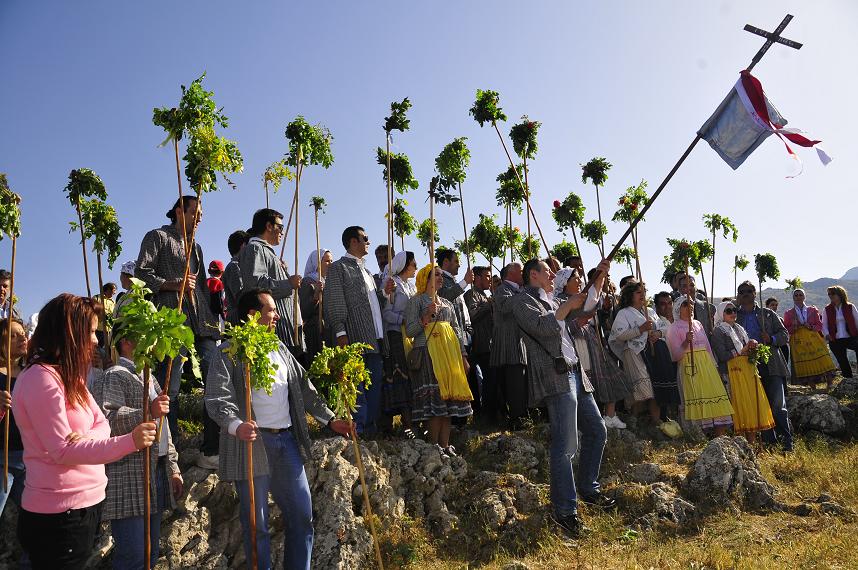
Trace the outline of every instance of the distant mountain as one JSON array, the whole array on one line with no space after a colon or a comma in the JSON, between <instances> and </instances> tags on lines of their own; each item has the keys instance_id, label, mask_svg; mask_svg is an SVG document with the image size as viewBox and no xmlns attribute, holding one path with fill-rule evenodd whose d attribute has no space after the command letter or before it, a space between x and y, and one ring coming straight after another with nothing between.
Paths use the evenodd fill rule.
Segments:
<instances>
[{"instance_id":1,"label":"distant mountain","mask_svg":"<svg viewBox=\"0 0 858 570\"><path fill-rule=\"evenodd\" d=\"M826 289L833 285L839 285L845 288L850 297L850 303L858 298L858 267L848 270L842 279L822 278L804 283L803 288L806 294L806 304L816 306L821 309L829 303ZM782 315L793 306L792 293L781 288L764 288L762 294L764 301L771 296L779 300L778 314Z\"/></svg>"}]
</instances>

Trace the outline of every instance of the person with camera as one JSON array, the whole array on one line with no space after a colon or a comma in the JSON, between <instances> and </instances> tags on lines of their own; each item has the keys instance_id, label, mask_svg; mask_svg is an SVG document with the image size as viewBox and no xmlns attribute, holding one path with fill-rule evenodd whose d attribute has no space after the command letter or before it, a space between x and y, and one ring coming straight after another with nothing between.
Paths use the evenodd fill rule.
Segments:
<instances>
[{"instance_id":1,"label":"person with camera","mask_svg":"<svg viewBox=\"0 0 858 570\"><path fill-rule=\"evenodd\" d=\"M610 265L609 260L603 260L598 266L593 285L588 291L570 297L562 303L553 298L554 273L544 261L533 259L524 265L524 291L514 299L513 315L521 331L528 355L529 403L531 407L545 406L548 411L551 441L549 451L550 479L550 496L556 522L571 538L577 538L587 529L578 516L576 487L571 460L579 450L578 430L582 431L579 468L579 479L582 501L602 507L612 507L615 501L600 493L598 478L607 432L604 421L593 397L593 387L581 369L571 332L579 315L595 309Z\"/></svg>"}]
</instances>

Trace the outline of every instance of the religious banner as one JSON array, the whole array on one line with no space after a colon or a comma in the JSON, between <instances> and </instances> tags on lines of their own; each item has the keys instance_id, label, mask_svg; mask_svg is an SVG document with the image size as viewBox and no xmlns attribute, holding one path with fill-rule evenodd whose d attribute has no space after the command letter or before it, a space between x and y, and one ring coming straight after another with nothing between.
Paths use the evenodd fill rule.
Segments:
<instances>
[{"instance_id":1,"label":"religious banner","mask_svg":"<svg viewBox=\"0 0 858 570\"><path fill-rule=\"evenodd\" d=\"M788 123L766 96L759 80L745 69L733 88L714 113L704 124L698 132L699 136L707 142L732 169L737 169L760 144L772 134L777 135L784 143L789 154L795 159L800 161L787 142L788 141L803 147L814 147L823 165L828 164L832 159L818 146L821 141L808 138L800 130L783 128Z\"/></svg>"}]
</instances>

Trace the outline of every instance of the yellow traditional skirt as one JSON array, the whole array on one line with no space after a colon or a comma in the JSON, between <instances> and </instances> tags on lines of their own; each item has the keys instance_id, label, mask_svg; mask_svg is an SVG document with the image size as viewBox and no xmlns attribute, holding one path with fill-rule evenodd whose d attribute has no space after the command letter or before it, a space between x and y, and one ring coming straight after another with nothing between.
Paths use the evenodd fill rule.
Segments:
<instances>
[{"instance_id":1,"label":"yellow traditional skirt","mask_svg":"<svg viewBox=\"0 0 858 570\"><path fill-rule=\"evenodd\" d=\"M734 432L739 435L772 429L775 425L768 399L760 381L757 369L749 361L747 356L740 356L729 360L728 365L728 375L730 384L733 413Z\"/></svg>"},{"instance_id":2,"label":"yellow traditional skirt","mask_svg":"<svg viewBox=\"0 0 858 570\"><path fill-rule=\"evenodd\" d=\"M836 368L829 352L828 346L820 334L805 327L798 327L796 331L790 335L791 359L794 367L796 380L802 383L814 383L827 381L835 374Z\"/></svg>"},{"instance_id":3,"label":"yellow traditional skirt","mask_svg":"<svg viewBox=\"0 0 858 570\"><path fill-rule=\"evenodd\" d=\"M690 352L686 353L680 362L679 373L681 377L681 382L685 415L686 419L706 427L725 425L732 423L733 408L717 370L713 358L706 349L694 349L694 365L692 369Z\"/></svg>"},{"instance_id":4,"label":"yellow traditional skirt","mask_svg":"<svg viewBox=\"0 0 858 570\"><path fill-rule=\"evenodd\" d=\"M438 383L441 399L447 401L460 401L471 402L473 398L464 369L460 344L454 331L449 323L442 321L437 321L424 328L427 335L427 346L435 377Z\"/></svg>"}]
</instances>

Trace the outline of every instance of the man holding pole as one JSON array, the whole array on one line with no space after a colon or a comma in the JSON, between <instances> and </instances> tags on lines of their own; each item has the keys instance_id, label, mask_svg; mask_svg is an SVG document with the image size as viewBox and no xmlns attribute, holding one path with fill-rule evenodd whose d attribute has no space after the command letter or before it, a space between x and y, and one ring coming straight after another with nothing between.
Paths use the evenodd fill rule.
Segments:
<instances>
[{"instance_id":1,"label":"man holding pole","mask_svg":"<svg viewBox=\"0 0 858 570\"><path fill-rule=\"evenodd\" d=\"M201 221L202 213L196 196L188 195L177 201L166 214L171 223L150 231L143 237L135 268L135 276L154 292L152 300L156 305L177 308L186 265L188 244L194 228ZM201 246L196 241L190 255L189 272L181 309L187 317L186 323L193 331L195 338L195 346L202 368L202 375L206 377L209 355L216 350L219 336L219 321L211 312L209 307L204 258ZM202 452L196 464L202 468L213 469L217 467L218 441L218 429L203 409L204 425ZM180 388L184 356L179 356L170 364L166 361L161 363L155 371L156 380L166 389L171 400L176 401ZM174 406L167 417L172 434L178 434L178 409ZM170 371L170 379L166 380L168 367Z\"/></svg>"},{"instance_id":2,"label":"man holding pole","mask_svg":"<svg viewBox=\"0 0 858 570\"><path fill-rule=\"evenodd\" d=\"M307 377L304 370L284 344L268 356L278 367L270 396L265 390L252 390L253 418L247 418L242 404L245 400L244 362L232 361L226 353L228 342L213 355L205 390L205 401L208 411L221 427L220 479L234 481L239 497L246 560L251 560L251 533L255 530L259 570L271 568L271 548L268 524L268 491L284 514L285 534L284 568L309 570L313 543L313 532L311 495L304 467L312 455L306 413L310 413L321 424L344 436L349 435L351 426L348 422L336 419ZM258 313L260 324L275 327L279 317L271 290L248 288L239 299L237 311L241 321ZM253 474L256 528L250 529L247 448L249 442L253 447Z\"/></svg>"},{"instance_id":3,"label":"man holding pole","mask_svg":"<svg viewBox=\"0 0 858 570\"><path fill-rule=\"evenodd\" d=\"M301 283L301 276L297 274L290 276L283 261L278 258L274 248L282 242L284 228L282 214L274 209L264 208L255 212L249 232L251 237L239 255L239 264L243 291L254 288L263 288L271 291L277 306L277 311L280 316L275 326L275 331L278 337L295 357L301 362L305 352L304 336L301 331L302 321L300 310L296 314L294 301ZM298 325L298 334L296 339L295 332L296 321Z\"/></svg>"},{"instance_id":4,"label":"man holding pole","mask_svg":"<svg viewBox=\"0 0 858 570\"><path fill-rule=\"evenodd\" d=\"M370 241L363 228L358 226L349 226L342 233L342 243L347 253L328 268L325 290L324 316L339 346L357 342L369 344L373 349L364 353L365 364L371 375L371 385L368 390L360 385L357 399L358 407L355 416L358 433L373 433L376 429L381 409L381 392L383 381L383 364L382 349L384 336L381 309L383 302L372 275L366 267L364 258L369 252ZM385 284L384 294L388 295L396 288L393 280L389 278Z\"/></svg>"}]
</instances>

